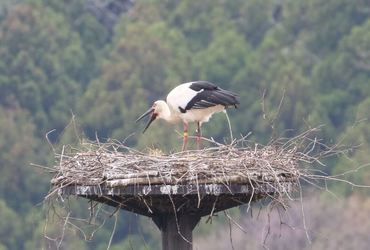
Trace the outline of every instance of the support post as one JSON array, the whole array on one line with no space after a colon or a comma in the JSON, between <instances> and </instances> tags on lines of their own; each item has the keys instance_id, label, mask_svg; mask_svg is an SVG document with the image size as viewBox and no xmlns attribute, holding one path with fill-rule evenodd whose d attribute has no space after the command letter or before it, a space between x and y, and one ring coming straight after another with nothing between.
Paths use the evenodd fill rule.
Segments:
<instances>
[{"instance_id":1,"label":"support post","mask_svg":"<svg viewBox=\"0 0 370 250\"><path fill-rule=\"evenodd\" d=\"M152 217L152 219L159 229L160 229L162 237L162 250L193 250L192 239L192 232L195 227L200 220L200 216L184 214L175 216L174 214L163 214Z\"/></svg>"}]
</instances>

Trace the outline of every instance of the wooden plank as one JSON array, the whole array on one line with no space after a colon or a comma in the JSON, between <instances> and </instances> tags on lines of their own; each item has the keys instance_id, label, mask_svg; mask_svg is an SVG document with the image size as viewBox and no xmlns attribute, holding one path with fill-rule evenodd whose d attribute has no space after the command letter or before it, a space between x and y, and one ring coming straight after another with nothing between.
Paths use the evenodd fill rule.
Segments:
<instances>
[{"instance_id":1,"label":"wooden plank","mask_svg":"<svg viewBox=\"0 0 370 250\"><path fill-rule=\"evenodd\" d=\"M278 192L291 192L293 185L290 183L281 183L275 187L267 183L264 185L260 185L256 189L249 185L238 185L234 184L230 185L220 184L201 184L197 185L193 184L183 185L135 185L123 187L107 187L103 185L87 186L72 185L61 188L60 194L66 196L71 195L75 195L103 203L143 215L151 217L161 214L169 214L174 213L174 206L177 212L195 214L199 216L203 216L237 206L266 197L272 197Z\"/></svg>"},{"instance_id":2,"label":"wooden plank","mask_svg":"<svg viewBox=\"0 0 370 250\"><path fill-rule=\"evenodd\" d=\"M293 184L289 182L284 182L276 184L264 183L260 183L254 187L249 184L229 184L231 185L223 184L189 184L167 185L133 185L113 187L109 187L103 184L101 185L86 186L76 185L71 185L61 188L61 195L81 195L85 196L92 195L108 195L113 196L118 195L122 196L129 195L139 195L143 196L154 195L181 195L198 194L215 195L217 196L221 194L256 194L265 193L288 192L292 191Z\"/></svg>"}]
</instances>

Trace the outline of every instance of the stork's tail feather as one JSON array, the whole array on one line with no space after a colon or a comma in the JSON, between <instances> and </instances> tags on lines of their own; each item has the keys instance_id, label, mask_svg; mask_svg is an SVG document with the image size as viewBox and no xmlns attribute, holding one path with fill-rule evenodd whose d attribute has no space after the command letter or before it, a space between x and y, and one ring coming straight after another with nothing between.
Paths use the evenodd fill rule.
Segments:
<instances>
[{"instance_id":1,"label":"stork's tail feather","mask_svg":"<svg viewBox=\"0 0 370 250\"><path fill-rule=\"evenodd\" d=\"M240 103L238 99L239 97L239 95L233 92L227 90L219 89L219 90L215 92L215 94L220 101L220 104L226 106L224 107L234 106L236 109Z\"/></svg>"},{"instance_id":2,"label":"stork's tail feather","mask_svg":"<svg viewBox=\"0 0 370 250\"><path fill-rule=\"evenodd\" d=\"M236 93L226 90L220 88L215 85L208 83L200 82L202 83L191 83L190 89L194 91L191 93L194 94L193 98L188 101L184 110L197 109L204 109L215 106L220 105L224 106L226 108L232 106L236 107L239 103L238 98L239 97ZM199 91L194 90L195 89L199 89Z\"/></svg>"}]
</instances>

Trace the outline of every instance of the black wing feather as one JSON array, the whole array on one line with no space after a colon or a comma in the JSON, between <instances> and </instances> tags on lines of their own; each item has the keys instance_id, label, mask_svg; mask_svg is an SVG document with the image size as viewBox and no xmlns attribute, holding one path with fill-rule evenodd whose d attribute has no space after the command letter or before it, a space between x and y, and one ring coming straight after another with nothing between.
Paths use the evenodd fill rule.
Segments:
<instances>
[{"instance_id":1,"label":"black wing feather","mask_svg":"<svg viewBox=\"0 0 370 250\"><path fill-rule=\"evenodd\" d=\"M197 82L192 82L192 84L190 86L191 89L198 92L198 91L205 90L217 90L219 87L216 85L210 82L204 81L195 81Z\"/></svg>"},{"instance_id":2,"label":"black wing feather","mask_svg":"<svg viewBox=\"0 0 370 250\"><path fill-rule=\"evenodd\" d=\"M190 85L190 88L194 90L199 92L187 105L184 110L197 109L202 109L207 108L218 105L222 105L226 107L232 106L236 107L239 103L238 99L238 95L230 91L224 90L220 88L216 85L212 83L204 81L198 81L200 82L195 82Z\"/></svg>"}]
</instances>

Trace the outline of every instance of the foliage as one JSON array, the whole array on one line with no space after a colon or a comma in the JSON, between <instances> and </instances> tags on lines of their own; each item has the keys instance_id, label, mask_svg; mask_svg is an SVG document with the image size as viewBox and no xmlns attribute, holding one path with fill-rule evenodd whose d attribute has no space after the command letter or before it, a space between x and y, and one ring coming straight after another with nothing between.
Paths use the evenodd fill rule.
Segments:
<instances>
[{"instance_id":1,"label":"foliage","mask_svg":"<svg viewBox=\"0 0 370 250\"><path fill-rule=\"evenodd\" d=\"M370 208L370 199L367 197L360 197L356 195L351 196L348 200L339 200L334 197L325 198L315 194L318 197L305 199L302 204L300 201L292 202L290 207L285 211L278 211L267 208L260 209L256 206L251 213L242 217L237 222L245 231L240 230L234 223L226 221L225 226L216 230L204 237L199 237L195 236L194 243L198 249L203 249L208 248L217 250L226 249L244 249L247 244L249 249L260 249L263 245L267 248L282 249L366 249L370 240L367 236L370 226L370 222L367 218ZM306 226L303 224L302 217L302 209L304 209ZM308 236L312 243L307 239Z\"/></svg>"},{"instance_id":2,"label":"foliage","mask_svg":"<svg viewBox=\"0 0 370 250\"><path fill-rule=\"evenodd\" d=\"M142 125L133 121L158 99L164 99L171 88L180 83L195 80L209 80L240 94L241 103L238 110L229 110L234 135L252 133L250 138L262 144L282 134L289 137L314 126L324 124L321 136L325 143L343 142L349 145L361 145L342 158L331 161L325 169L331 173L341 173L367 164L370 150L369 121L370 95L370 9L365 1L329 0L298 1L294 0L274 1L245 0L225 1L219 0L187 1L137 0L132 8L115 20L112 30L101 24L101 20L91 13L91 0L19 0L15 1L3 0L0 5L0 216L3 222L0 226L0 249L37 249L50 243L39 237L43 230L41 211L34 211L48 188L49 177L28 164L50 164L52 154L44 135L53 130L48 136L56 149L64 142L76 140L76 131L91 139L105 140L112 137L136 148L157 147L169 152L180 149L181 127L155 122L145 136L141 134ZM204 126L204 135L220 141L229 140L229 131L225 117L220 113ZM64 248L81 248L104 249L110 236L111 228L104 228L98 242L82 243L75 232L67 234L72 244ZM119 237L113 239L112 248L141 241L134 234L130 240L125 236L136 233L127 231L123 222L118 224ZM369 170L365 167L351 176L351 180L363 184L369 183ZM349 200L357 190L339 185L331 188ZM36 229L32 232L22 227L23 220ZM61 225L53 225L52 232L59 232ZM151 233L144 232L150 243ZM363 198L370 194L362 190ZM134 220L134 231L138 222ZM128 219L125 214L120 220ZM76 124L70 122L72 117Z\"/></svg>"}]
</instances>

